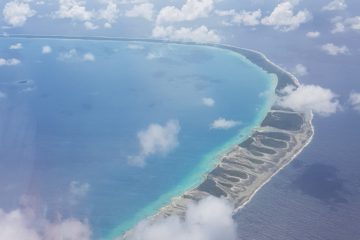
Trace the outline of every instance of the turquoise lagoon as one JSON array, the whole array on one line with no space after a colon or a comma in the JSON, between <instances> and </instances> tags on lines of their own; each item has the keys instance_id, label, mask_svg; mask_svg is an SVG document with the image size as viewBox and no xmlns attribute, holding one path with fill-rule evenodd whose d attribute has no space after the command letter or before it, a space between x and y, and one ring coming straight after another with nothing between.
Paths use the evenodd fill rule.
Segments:
<instances>
[{"instance_id":1,"label":"turquoise lagoon","mask_svg":"<svg viewBox=\"0 0 360 240\"><path fill-rule=\"evenodd\" d=\"M59 217L73 217L88 221L92 228L95 239L111 239L131 227L142 219L153 214L174 197L199 184L207 172L213 168L221 154L250 135L253 128L260 124L273 102L276 80L273 75L269 74L237 53L216 47L140 41L130 41L41 38L37 39L19 38L5 38L1 40L0 58L9 59L15 58L21 61L17 66L0 66L0 165L0 208L12 210L25 200L49 219ZM149 156L145 167L135 167L128 164L128 157L139 152L137 133L154 123L163 125L170 120L177 120L181 128L178 137L178 146L166 154L154 154ZM218 118L230 119L242 123L230 129L211 129L210 124ZM202 98L211 98L216 101L213 107L203 105ZM15 43L22 43L23 49L10 50L9 46ZM52 51L46 54L42 53L43 46L50 46Z\"/></svg>"}]
</instances>

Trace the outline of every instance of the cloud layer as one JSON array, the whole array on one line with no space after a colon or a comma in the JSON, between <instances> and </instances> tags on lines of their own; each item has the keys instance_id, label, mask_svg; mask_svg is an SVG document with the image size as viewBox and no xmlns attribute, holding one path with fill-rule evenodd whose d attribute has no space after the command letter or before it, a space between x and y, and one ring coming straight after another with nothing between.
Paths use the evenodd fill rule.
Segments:
<instances>
[{"instance_id":1,"label":"cloud layer","mask_svg":"<svg viewBox=\"0 0 360 240\"><path fill-rule=\"evenodd\" d=\"M68 219L61 221L52 223L44 219L40 219L35 217L34 213L28 210L24 210L18 209L7 213L0 209L0 239L9 240L79 240L90 240L91 236L90 226L75 219Z\"/></svg>"},{"instance_id":2,"label":"cloud layer","mask_svg":"<svg viewBox=\"0 0 360 240\"><path fill-rule=\"evenodd\" d=\"M127 239L132 240L211 240L236 240L236 225L232 217L233 208L226 200L213 197L209 197L197 203L192 203L188 206L184 219L177 216L173 216L161 219L155 222L144 221L138 225Z\"/></svg>"},{"instance_id":3,"label":"cloud layer","mask_svg":"<svg viewBox=\"0 0 360 240\"><path fill-rule=\"evenodd\" d=\"M336 94L331 91L330 89L326 89L316 85L302 85L297 88L290 86L283 89L282 92L284 96L279 98L277 102L280 106L302 112L306 113L310 111L321 116L328 116L337 112L341 107Z\"/></svg>"}]
</instances>

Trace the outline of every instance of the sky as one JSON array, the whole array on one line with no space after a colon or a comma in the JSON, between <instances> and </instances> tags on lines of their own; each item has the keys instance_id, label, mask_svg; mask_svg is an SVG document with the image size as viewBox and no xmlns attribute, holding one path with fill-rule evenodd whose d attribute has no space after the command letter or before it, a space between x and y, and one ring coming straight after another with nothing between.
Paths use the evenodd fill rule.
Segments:
<instances>
[{"instance_id":1,"label":"sky","mask_svg":"<svg viewBox=\"0 0 360 240\"><path fill-rule=\"evenodd\" d=\"M298 89L288 88L282 90L287 95L277 100L277 104L299 111L313 111L317 117L325 118L342 111L352 111L360 113L360 85L358 78L360 71L355 69L360 59L360 5L357 0L189 0L176 0L162 1L140 0L1 0L0 5L0 32L5 36L15 34L75 36L100 36L165 39L181 41L209 42L227 44L259 50L267 55L275 62L298 77L302 83ZM176 236L181 239L220 239L224 232L229 233L224 240L234 240L235 224L231 218L231 204L222 199L208 198L197 204L191 205L184 220L175 217L155 223L144 222L136 228L132 239L168 239ZM64 239L53 237L61 235L58 231L69 233L69 239L91 239L91 230L87 223L74 219L65 219L56 223L34 216L30 209L24 208L5 213L0 207L0 239L35 239ZM136 165L143 165L145 157L155 151L171 151L177 144L176 137L163 138L164 132L169 131L176 134L180 129L176 122L172 121L163 126L153 125L139 133L138 137L142 151L129 161ZM15 66L20 63L21 59L12 58L8 59L0 56L0 67ZM213 127L228 127L239 122L219 119L213 123ZM95 61L94 56L90 53L81 56L87 61ZM204 105L211 107L216 103L211 99L203 99ZM8 47L14 51L22 48L21 42ZM51 52L51 46L44 46L42 52L46 54ZM215 219L223 219L223 225L214 224ZM212 212L214 208L222 209L222 213ZM6 98L6 93L0 92L0 98ZM197 228L193 226L194 222L201 223ZM204 216L210 220L203 223ZM156 144L159 138L163 145ZM158 137L151 137L154 131ZM74 183L74 189L79 185Z\"/></svg>"}]
</instances>

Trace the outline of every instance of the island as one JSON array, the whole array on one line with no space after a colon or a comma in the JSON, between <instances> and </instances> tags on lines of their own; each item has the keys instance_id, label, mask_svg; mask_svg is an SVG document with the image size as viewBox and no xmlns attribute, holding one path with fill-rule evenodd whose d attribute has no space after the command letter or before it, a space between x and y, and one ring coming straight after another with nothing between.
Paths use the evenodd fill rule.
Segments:
<instances>
[{"instance_id":1,"label":"island","mask_svg":"<svg viewBox=\"0 0 360 240\"><path fill-rule=\"evenodd\" d=\"M275 102L260 125L252 131L251 135L244 141L240 142L233 146L226 152L220 156L216 165L213 169L204 176L204 180L198 186L185 192L180 196L174 197L168 205L162 207L155 215L148 217L148 221L154 221L174 214L182 216L185 212L187 206L190 201L199 201L209 196L221 197L225 198L234 205L234 214L236 213L249 202L259 189L267 183L275 175L287 165L310 143L314 133L314 129L312 123L313 116L311 112L299 112L279 106ZM195 45L201 45L229 50L241 55L270 74L274 74L277 78L277 84L275 89L275 93L279 98L285 93L281 90L288 86L298 87L300 84L296 77L270 61L264 54L256 51L227 45L217 44L205 44L189 42L178 42L163 40L128 38L87 37L47 36L13 35L11 37L28 38L73 39L147 42ZM117 236L121 239L126 239L130 235L132 230L128 230L123 236ZM9 36L0 36L0 38L5 38Z\"/></svg>"},{"instance_id":2,"label":"island","mask_svg":"<svg viewBox=\"0 0 360 240\"><path fill-rule=\"evenodd\" d=\"M176 214L176 215L183 216L190 201L199 201L209 196L221 197L225 198L234 205L234 214L236 213L249 202L256 193L259 190L275 175L291 162L311 141L314 133L314 129L312 124L313 114L310 112L298 112L278 106L275 102L259 127L255 128L250 136L244 141L234 146L230 150L220 157L217 166L205 176L204 180L199 186L186 192L182 195L172 199L171 203L161 208L156 215L149 217L148 221L153 221ZM275 91L277 96L280 97L284 94L281 90L287 86L299 87L300 83L296 77L273 63L263 54L254 50L239 48L232 46L216 44L204 44L206 45L230 50L242 55L269 73L276 75L278 80ZM120 238L125 240L131 233L131 229ZM195 43L178 43L181 44L197 44Z\"/></svg>"}]
</instances>

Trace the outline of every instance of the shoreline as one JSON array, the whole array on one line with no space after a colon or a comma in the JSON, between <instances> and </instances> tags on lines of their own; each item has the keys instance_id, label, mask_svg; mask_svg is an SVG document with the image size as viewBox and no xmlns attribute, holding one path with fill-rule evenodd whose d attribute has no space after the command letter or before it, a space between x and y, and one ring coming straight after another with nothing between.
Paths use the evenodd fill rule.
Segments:
<instances>
[{"instance_id":1,"label":"shoreline","mask_svg":"<svg viewBox=\"0 0 360 240\"><path fill-rule=\"evenodd\" d=\"M205 174L202 183L198 186L183 192L182 195L172 198L168 204L159 209L157 213L146 218L152 221L162 217L174 214L182 215L188 202L193 200L198 201L207 196L212 195L220 197L224 196L235 205L234 214L241 210L245 205L249 203L258 191L264 186L279 172L295 159L311 141L314 133L314 128L311 123L313 117L312 113L304 114L277 107L275 102L274 102L257 128L253 128L249 136L244 137L241 141L232 146L219 157L213 170ZM300 85L299 80L293 75L271 61L262 53L254 50L239 48L233 46L221 44L206 44L187 42L181 42L162 40L134 38L85 37L47 36L21 35L11 35L7 36L0 36L0 38L23 38L46 39L94 40L148 42L190 45L209 46L232 51L246 58L255 65L261 68L269 74L273 73L279 78L275 90L275 95L279 96L279 91L285 85L291 84L296 87ZM298 126L292 126L295 128L283 129L277 128L277 124L278 118L290 125L292 120L296 119ZM289 136L289 140L283 140L272 137L270 133L284 134ZM131 231L131 229L122 236L111 234L110 239L119 238L124 240ZM279 144L284 144L287 146L281 149L274 147L269 147L270 143L274 145ZM268 144L262 144L266 140ZM276 161L277 157L282 160Z\"/></svg>"}]
</instances>

